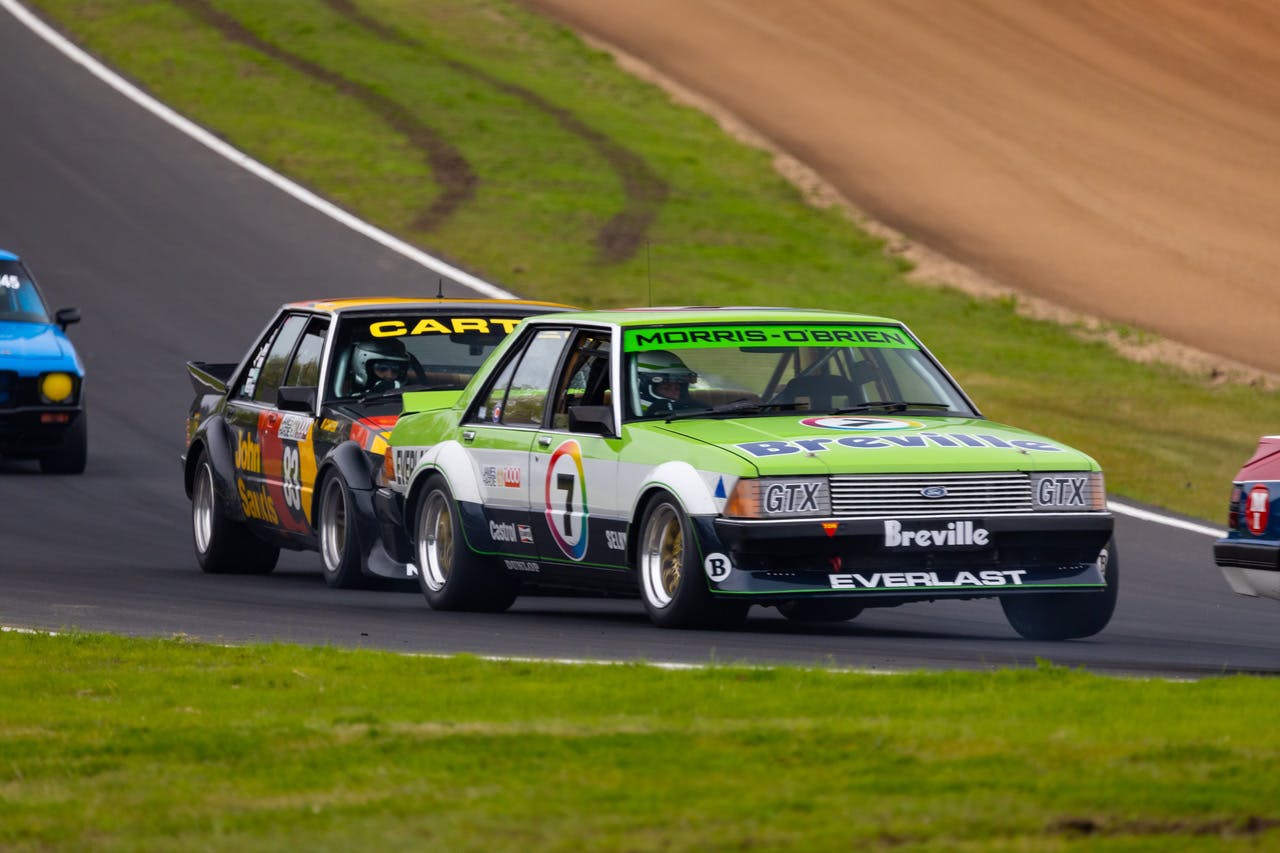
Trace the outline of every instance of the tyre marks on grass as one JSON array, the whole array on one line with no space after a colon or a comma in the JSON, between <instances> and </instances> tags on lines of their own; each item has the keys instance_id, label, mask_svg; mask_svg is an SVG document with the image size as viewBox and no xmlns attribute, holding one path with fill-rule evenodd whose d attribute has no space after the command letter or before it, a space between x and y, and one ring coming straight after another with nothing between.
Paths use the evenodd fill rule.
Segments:
<instances>
[{"instance_id":1,"label":"tyre marks on grass","mask_svg":"<svg viewBox=\"0 0 1280 853\"><path fill-rule=\"evenodd\" d=\"M172 0L175 4L216 29L227 39L256 51L334 89L343 95L360 103L383 120L421 153L441 189L432 203L416 216L412 224L415 229L430 231L442 223L474 196L479 179L462 153L435 130L424 124L406 107L369 86L349 79L328 68L291 52L255 34L230 15L212 6L209 0Z\"/></svg>"},{"instance_id":2,"label":"tyre marks on grass","mask_svg":"<svg viewBox=\"0 0 1280 853\"><path fill-rule=\"evenodd\" d=\"M593 128L571 112L523 86L501 79L483 70L454 59L436 55L435 59L450 69L473 78L550 116L567 132L577 137L594 149L618 176L626 199L624 207L607 221L596 234L596 243L600 260L605 263L622 262L632 257L645 242L649 229L669 194L669 186L654 173L642 157L600 131ZM430 47L412 36L361 11L352 0L322 0L332 11L384 41L418 51L429 52Z\"/></svg>"}]
</instances>

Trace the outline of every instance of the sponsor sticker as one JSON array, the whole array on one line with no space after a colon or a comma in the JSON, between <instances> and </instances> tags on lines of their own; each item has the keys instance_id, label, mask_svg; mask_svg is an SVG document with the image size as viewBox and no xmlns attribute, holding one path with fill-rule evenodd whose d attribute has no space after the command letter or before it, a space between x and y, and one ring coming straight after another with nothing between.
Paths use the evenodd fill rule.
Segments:
<instances>
[{"instance_id":1,"label":"sponsor sticker","mask_svg":"<svg viewBox=\"0 0 1280 853\"><path fill-rule=\"evenodd\" d=\"M912 530L906 530L899 520L884 520L884 546L891 548L927 548L969 546L984 547L989 544L989 531L976 525L971 521L959 521L949 522L943 527Z\"/></svg>"},{"instance_id":2,"label":"sponsor sticker","mask_svg":"<svg viewBox=\"0 0 1280 853\"><path fill-rule=\"evenodd\" d=\"M544 515L556 545L570 559L580 562L585 556L588 542L587 533L589 513L581 447L576 440L569 439L560 444L550 455L544 485Z\"/></svg>"},{"instance_id":3,"label":"sponsor sticker","mask_svg":"<svg viewBox=\"0 0 1280 853\"><path fill-rule=\"evenodd\" d=\"M519 541L517 529L515 523L502 523L494 521L489 521L489 532L492 539L496 542L504 542L515 543Z\"/></svg>"},{"instance_id":4,"label":"sponsor sticker","mask_svg":"<svg viewBox=\"0 0 1280 853\"><path fill-rule=\"evenodd\" d=\"M247 431L239 431L239 437L235 457L235 467L239 470L254 473L262 473L262 452L260 446Z\"/></svg>"},{"instance_id":5,"label":"sponsor sticker","mask_svg":"<svg viewBox=\"0 0 1280 853\"><path fill-rule=\"evenodd\" d=\"M534 544L534 538L531 526L526 524L517 524L517 530L520 543L529 544Z\"/></svg>"},{"instance_id":6,"label":"sponsor sticker","mask_svg":"<svg viewBox=\"0 0 1280 853\"><path fill-rule=\"evenodd\" d=\"M716 552L708 555L704 561L704 570L708 578L715 582L721 582L727 579L732 572L732 564L730 559L727 555Z\"/></svg>"},{"instance_id":7,"label":"sponsor sticker","mask_svg":"<svg viewBox=\"0 0 1280 853\"><path fill-rule=\"evenodd\" d=\"M503 561L506 568L511 571L531 573L540 573L540 567L538 563L533 561L508 559Z\"/></svg>"},{"instance_id":8,"label":"sponsor sticker","mask_svg":"<svg viewBox=\"0 0 1280 853\"><path fill-rule=\"evenodd\" d=\"M995 435L948 432L944 433L925 432L909 435L852 435L839 438L822 437L787 440L772 440L741 443L734 446L758 458L803 453L816 454L846 448L860 450L869 450L891 448L927 448L938 447L961 450L974 449L1003 448L1024 451L1060 452L1065 449L1046 441L1023 439L1005 440Z\"/></svg>"},{"instance_id":9,"label":"sponsor sticker","mask_svg":"<svg viewBox=\"0 0 1280 853\"><path fill-rule=\"evenodd\" d=\"M21 289L21 281L16 275L6 274L4 275L0 275L0 288L15 290Z\"/></svg>"},{"instance_id":10,"label":"sponsor sticker","mask_svg":"<svg viewBox=\"0 0 1280 853\"><path fill-rule=\"evenodd\" d=\"M488 488L519 488L522 483L522 469L518 466L483 466L481 472L482 483Z\"/></svg>"},{"instance_id":11,"label":"sponsor sticker","mask_svg":"<svg viewBox=\"0 0 1280 853\"><path fill-rule=\"evenodd\" d=\"M398 447L393 450L393 461L395 481L397 485L407 485L420 460L428 451L430 447Z\"/></svg>"},{"instance_id":12,"label":"sponsor sticker","mask_svg":"<svg viewBox=\"0 0 1280 853\"><path fill-rule=\"evenodd\" d=\"M826 416L805 418L800 423L805 426L813 428L839 430L899 430L924 428L924 424L918 421L907 419L880 417L856 416Z\"/></svg>"},{"instance_id":13,"label":"sponsor sticker","mask_svg":"<svg viewBox=\"0 0 1280 853\"><path fill-rule=\"evenodd\" d=\"M314 419L304 415L294 414L283 415L278 430L278 434L281 439L296 441L305 441Z\"/></svg>"},{"instance_id":14,"label":"sponsor sticker","mask_svg":"<svg viewBox=\"0 0 1280 853\"><path fill-rule=\"evenodd\" d=\"M623 332L625 349L632 352L656 349L722 348L748 346L793 347L840 344L863 347L918 349L914 341L899 327L862 325L827 325L753 324L749 325L719 325L677 326L643 329L628 329Z\"/></svg>"},{"instance_id":15,"label":"sponsor sticker","mask_svg":"<svg viewBox=\"0 0 1280 853\"><path fill-rule=\"evenodd\" d=\"M1087 503L1087 485L1089 481L1088 477L1056 476L1043 476L1035 483L1034 496L1037 507L1051 507L1074 508L1085 507Z\"/></svg>"},{"instance_id":16,"label":"sponsor sticker","mask_svg":"<svg viewBox=\"0 0 1280 853\"><path fill-rule=\"evenodd\" d=\"M1015 586L1023 584L1022 577L1028 573L1024 570L982 570L978 571L959 571L952 574L936 572L894 572L838 573L829 575L829 582L832 589L877 589L955 587L984 587Z\"/></svg>"},{"instance_id":17,"label":"sponsor sticker","mask_svg":"<svg viewBox=\"0 0 1280 853\"><path fill-rule=\"evenodd\" d=\"M370 324L369 329L370 334L375 337L391 337L424 335L457 334L472 332L486 335L499 332L506 334L511 332L520 322L520 318L512 317L493 317L489 318L471 317L443 317L441 318L399 319L375 321Z\"/></svg>"}]
</instances>

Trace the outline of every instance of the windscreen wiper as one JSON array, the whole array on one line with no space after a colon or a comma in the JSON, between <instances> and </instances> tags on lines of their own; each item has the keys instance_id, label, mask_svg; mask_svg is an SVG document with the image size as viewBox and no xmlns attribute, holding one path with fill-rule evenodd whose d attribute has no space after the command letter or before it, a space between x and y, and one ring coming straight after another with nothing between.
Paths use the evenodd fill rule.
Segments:
<instances>
[{"instance_id":1,"label":"windscreen wiper","mask_svg":"<svg viewBox=\"0 0 1280 853\"><path fill-rule=\"evenodd\" d=\"M914 402L903 400L875 400L871 402L859 403L855 406L845 406L830 413L834 415L848 415L856 411L905 411L909 409L935 409L943 411L951 411L951 407L947 403L925 402Z\"/></svg>"},{"instance_id":2,"label":"windscreen wiper","mask_svg":"<svg viewBox=\"0 0 1280 853\"><path fill-rule=\"evenodd\" d=\"M792 402L773 403L765 402L757 402L744 398L708 408L670 413L663 421L668 422L686 418L728 416L740 414L753 414L773 410L795 410L799 404Z\"/></svg>"}]
</instances>

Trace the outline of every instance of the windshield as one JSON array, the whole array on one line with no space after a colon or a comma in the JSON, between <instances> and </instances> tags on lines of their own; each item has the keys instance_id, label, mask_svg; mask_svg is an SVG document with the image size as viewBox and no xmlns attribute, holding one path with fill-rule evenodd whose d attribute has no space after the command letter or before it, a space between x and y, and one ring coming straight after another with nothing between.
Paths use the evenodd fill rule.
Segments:
<instances>
[{"instance_id":1,"label":"windshield","mask_svg":"<svg viewBox=\"0 0 1280 853\"><path fill-rule=\"evenodd\" d=\"M687 417L722 406L726 414L863 411L924 409L941 414L976 416L957 387L901 327L880 325L788 324L705 325L628 329L623 333L627 389L626 415L631 419Z\"/></svg>"},{"instance_id":2,"label":"windshield","mask_svg":"<svg viewBox=\"0 0 1280 853\"><path fill-rule=\"evenodd\" d=\"M340 323L332 352L332 366L327 383L334 398L371 398L378 396L394 396L406 390L459 390L465 387L486 357L520 321L521 317L507 316L393 313L346 316Z\"/></svg>"},{"instance_id":3,"label":"windshield","mask_svg":"<svg viewBox=\"0 0 1280 853\"><path fill-rule=\"evenodd\" d=\"M29 273L21 262L13 260L0 260L0 320L40 323L49 323L50 319L44 304Z\"/></svg>"}]
</instances>

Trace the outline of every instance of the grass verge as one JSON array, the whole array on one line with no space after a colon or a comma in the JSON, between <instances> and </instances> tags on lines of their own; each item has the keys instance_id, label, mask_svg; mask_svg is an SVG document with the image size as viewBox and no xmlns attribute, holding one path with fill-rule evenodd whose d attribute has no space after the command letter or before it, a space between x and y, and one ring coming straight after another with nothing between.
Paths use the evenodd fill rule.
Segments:
<instances>
[{"instance_id":1,"label":"grass verge","mask_svg":"<svg viewBox=\"0 0 1280 853\"><path fill-rule=\"evenodd\" d=\"M907 283L903 265L836 211L815 209L772 169L767 155L730 140L706 117L630 76L564 29L504 0L39 0L38 9L79 42L162 99L253 155L379 225L523 294L594 307L633 304L779 304L847 309L902 318L928 343L989 416L1053 436L1097 457L1115 494L1222 524L1231 476L1280 415L1280 394L1124 360L1103 344L1082 342L1075 330L1018 316L1010 300L987 301Z\"/></svg>"},{"instance_id":2,"label":"grass verge","mask_svg":"<svg viewBox=\"0 0 1280 853\"><path fill-rule=\"evenodd\" d=\"M670 671L643 665L580 666L407 657L381 652L266 645L227 648L181 641L0 633L0 847L8 850L377 849L502 850L835 849L1211 849L1268 847L1280 841L1280 736L1269 715L1280 699L1280 681L1237 676L1182 683L1110 679L1048 666L1020 671L879 676L779 668Z\"/></svg>"}]
</instances>

